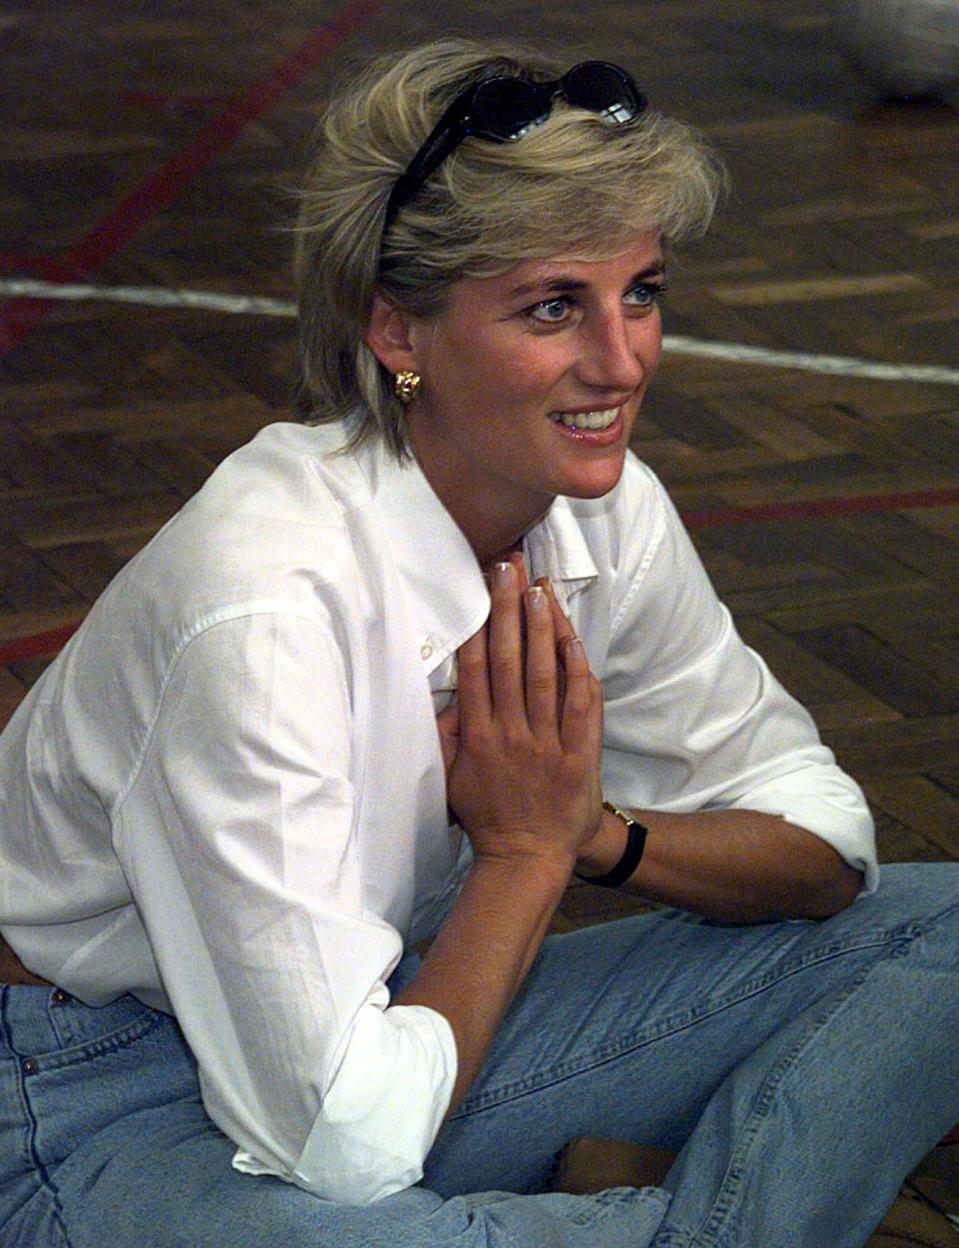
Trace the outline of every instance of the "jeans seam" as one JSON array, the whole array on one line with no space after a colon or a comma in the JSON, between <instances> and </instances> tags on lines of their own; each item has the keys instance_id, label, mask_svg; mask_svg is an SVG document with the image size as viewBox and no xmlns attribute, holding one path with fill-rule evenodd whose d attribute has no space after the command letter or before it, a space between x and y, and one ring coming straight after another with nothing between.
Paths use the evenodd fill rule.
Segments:
<instances>
[{"instance_id":1,"label":"jeans seam","mask_svg":"<svg viewBox=\"0 0 959 1248\"><path fill-rule=\"evenodd\" d=\"M459 1109L448 1121L454 1122L503 1105L592 1071L619 1059L623 1055L695 1026L795 975L848 953L865 949L908 944L926 930L925 925L911 923L890 931L879 931L867 939L860 933L855 941L833 941L830 945L813 950L771 972L753 978L738 986L735 991L704 1004L698 1011L678 1013L663 1019L654 1027L634 1030L613 1044L601 1046L575 1063L559 1063L537 1072L536 1076L487 1090L475 1098L466 1098Z\"/></svg>"},{"instance_id":2,"label":"jeans seam","mask_svg":"<svg viewBox=\"0 0 959 1248\"><path fill-rule=\"evenodd\" d=\"M50 1189L55 1208L54 1213L55 1223L61 1239L61 1248L72 1248L72 1241L67 1231L63 1217L63 1212L58 1195L55 1190Z\"/></svg>"},{"instance_id":3,"label":"jeans seam","mask_svg":"<svg viewBox=\"0 0 959 1248\"><path fill-rule=\"evenodd\" d=\"M64 1222L62 1209L57 1188L50 1173L37 1152L36 1145L36 1136L38 1125L26 1088L26 1081L36 1076L26 1074L20 1065L17 1078L17 1096L24 1121L27 1125L26 1146L25 1152L36 1183L36 1189L31 1200L36 1199L41 1193L45 1193L53 1203L53 1216L62 1248L72 1248L72 1243ZM0 1014L5 1014L6 1003L4 999L0 1004L3 1008ZM0 1017L0 1022L5 1023L5 1018Z\"/></svg>"}]
</instances>

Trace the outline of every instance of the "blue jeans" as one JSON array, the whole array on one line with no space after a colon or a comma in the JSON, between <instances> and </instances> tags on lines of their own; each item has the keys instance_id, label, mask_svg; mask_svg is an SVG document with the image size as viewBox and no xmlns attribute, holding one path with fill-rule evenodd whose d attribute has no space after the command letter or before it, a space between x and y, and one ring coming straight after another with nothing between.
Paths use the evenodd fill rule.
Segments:
<instances>
[{"instance_id":1,"label":"blue jeans","mask_svg":"<svg viewBox=\"0 0 959 1248\"><path fill-rule=\"evenodd\" d=\"M193 1060L174 1021L129 997L97 1010L43 988L0 987L0 1248L640 1248L861 1248L912 1167L959 1117L959 863L886 868L879 892L828 921L721 927L670 911L549 938L499 1033L482 1075L434 1144L422 1185L367 1208L336 1206L277 1180L239 1175L230 1167L233 1147L202 1111ZM552 1157L569 1139L587 1133L660 1144L680 1152L662 1190L620 1188L591 1198L548 1193Z\"/></svg>"}]
</instances>

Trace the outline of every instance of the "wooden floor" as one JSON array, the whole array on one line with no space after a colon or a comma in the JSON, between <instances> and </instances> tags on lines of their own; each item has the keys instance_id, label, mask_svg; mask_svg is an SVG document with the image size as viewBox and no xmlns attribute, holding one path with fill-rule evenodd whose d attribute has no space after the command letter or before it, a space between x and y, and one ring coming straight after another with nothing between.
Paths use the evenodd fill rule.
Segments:
<instances>
[{"instance_id":1,"label":"wooden floor","mask_svg":"<svg viewBox=\"0 0 959 1248\"><path fill-rule=\"evenodd\" d=\"M676 259L665 327L674 337L918 366L959 367L959 99L929 105L878 103L835 50L827 0L569 0L544 7L508 0L473 6L351 0L202 1L11 0L0 17L4 70L0 83L0 276L288 298L289 197L315 110L333 76L354 58L446 31L522 37L627 63L659 106L701 125L730 162L736 192L709 239ZM876 811L884 860L959 858L959 387L953 382L875 380L669 352L636 434L636 448L667 482L741 631L815 715L826 739L865 787ZM12 298L0 305L0 715L5 720L58 644L115 571L201 483L217 461L267 422L287 417L295 365L290 318L128 304ZM562 922L583 923L630 904L581 887L569 894Z\"/></svg>"}]
</instances>

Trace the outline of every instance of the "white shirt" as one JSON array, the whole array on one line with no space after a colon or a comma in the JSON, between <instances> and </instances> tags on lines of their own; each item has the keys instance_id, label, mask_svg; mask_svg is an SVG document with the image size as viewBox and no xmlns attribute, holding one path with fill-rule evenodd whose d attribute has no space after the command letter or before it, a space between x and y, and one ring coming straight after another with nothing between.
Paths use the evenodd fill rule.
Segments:
<instances>
[{"instance_id":1,"label":"white shirt","mask_svg":"<svg viewBox=\"0 0 959 1248\"><path fill-rule=\"evenodd\" d=\"M0 740L0 929L31 969L93 1005L128 991L176 1015L198 1060L204 1102L213 1120L238 1144L237 1167L279 1175L329 1199L363 1204L415 1183L444 1115L457 1071L454 1040L446 1019L427 1007L390 1007L386 982L405 948L436 931L470 865L468 842L447 820L444 775L434 716L455 683L455 651L487 618L489 596L470 548L416 465L400 466L378 441L347 455L331 455L342 430L277 423L225 461L201 490L108 587L77 634L30 692ZM622 806L678 811L738 806L775 813L823 837L874 886L877 872L871 822L862 794L819 741L813 722L739 639L662 488L650 471L630 455L620 485L600 501L558 500L525 544L531 574L553 577L605 691L604 795Z\"/></svg>"}]
</instances>

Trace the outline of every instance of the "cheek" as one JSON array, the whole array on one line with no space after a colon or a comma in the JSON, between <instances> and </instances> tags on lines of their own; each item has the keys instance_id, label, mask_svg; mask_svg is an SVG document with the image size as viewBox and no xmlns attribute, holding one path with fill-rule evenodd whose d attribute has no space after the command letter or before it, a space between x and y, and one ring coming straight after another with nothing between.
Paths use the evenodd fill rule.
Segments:
<instances>
[{"instance_id":1,"label":"cheek","mask_svg":"<svg viewBox=\"0 0 959 1248\"><path fill-rule=\"evenodd\" d=\"M514 332L490 332L481 328L472 333L458 325L455 332L438 336L431 344L430 362L444 401L475 409L488 410L493 400L501 408L517 409L529 405L540 405L571 366L570 349L557 338L541 338Z\"/></svg>"},{"instance_id":2,"label":"cheek","mask_svg":"<svg viewBox=\"0 0 959 1248\"><path fill-rule=\"evenodd\" d=\"M502 388L511 391L519 403L525 399L536 400L540 399L562 380L572 366L573 360L568 349L547 340L534 341L515 348L499 362L498 383Z\"/></svg>"},{"instance_id":3,"label":"cheek","mask_svg":"<svg viewBox=\"0 0 959 1248\"><path fill-rule=\"evenodd\" d=\"M642 364L646 382L650 381L658 370L662 355L662 330L659 310L657 309L653 317L642 323L643 331L635 347L636 353Z\"/></svg>"}]
</instances>

